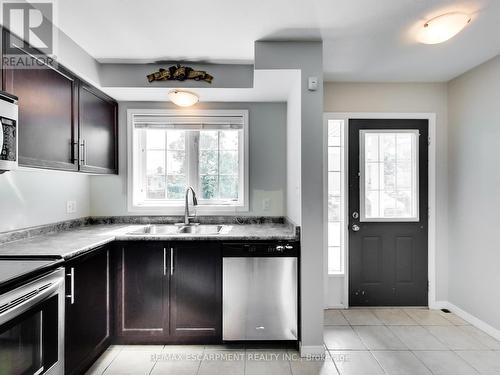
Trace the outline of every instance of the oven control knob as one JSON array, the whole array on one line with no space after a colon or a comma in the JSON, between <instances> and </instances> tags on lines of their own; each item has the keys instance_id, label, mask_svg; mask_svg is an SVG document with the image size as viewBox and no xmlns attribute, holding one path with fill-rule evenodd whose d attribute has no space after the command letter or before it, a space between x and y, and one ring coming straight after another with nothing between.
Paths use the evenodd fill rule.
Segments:
<instances>
[{"instance_id":1,"label":"oven control knob","mask_svg":"<svg viewBox=\"0 0 500 375\"><path fill-rule=\"evenodd\" d=\"M279 252L283 252L285 248L285 247L281 245L277 245L279 246L276 246L276 251Z\"/></svg>"}]
</instances>

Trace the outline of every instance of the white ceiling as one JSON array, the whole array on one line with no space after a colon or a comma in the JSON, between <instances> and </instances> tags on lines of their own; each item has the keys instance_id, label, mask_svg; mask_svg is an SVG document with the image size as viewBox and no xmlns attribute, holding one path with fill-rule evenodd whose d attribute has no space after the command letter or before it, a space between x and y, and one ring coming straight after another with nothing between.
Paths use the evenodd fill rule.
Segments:
<instances>
[{"instance_id":1,"label":"white ceiling","mask_svg":"<svg viewBox=\"0 0 500 375\"><path fill-rule=\"evenodd\" d=\"M323 39L324 43L324 70L326 80L351 81L446 81L500 53L500 0L219 0L215 1L197 0L186 1L162 0L58 0L57 22L60 28L78 43L89 53L100 61L124 61L191 60L217 62L253 62L255 40ZM421 45L415 42L415 28L429 18L451 10L473 13L473 22L460 34L449 42L439 45Z\"/></svg>"}]
</instances>

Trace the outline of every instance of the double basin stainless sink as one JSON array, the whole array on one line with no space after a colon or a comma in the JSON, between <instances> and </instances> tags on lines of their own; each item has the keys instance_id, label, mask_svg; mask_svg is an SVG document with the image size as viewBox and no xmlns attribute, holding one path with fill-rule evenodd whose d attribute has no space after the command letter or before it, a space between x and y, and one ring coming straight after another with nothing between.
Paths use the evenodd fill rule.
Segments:
<instances>
[{"instance_id":1,"label":"double basin stainless sink","mask_svg":"<svg viewBox=\"0 0 500 375\"><path fill-rule=\"evenodd\" d=\"M233 226L225 225L213 225L191 224L189 225L148 225L136 230L126 233L129 235L211 235L226 234L230 232Z\"/></svg>"}]
</instances>

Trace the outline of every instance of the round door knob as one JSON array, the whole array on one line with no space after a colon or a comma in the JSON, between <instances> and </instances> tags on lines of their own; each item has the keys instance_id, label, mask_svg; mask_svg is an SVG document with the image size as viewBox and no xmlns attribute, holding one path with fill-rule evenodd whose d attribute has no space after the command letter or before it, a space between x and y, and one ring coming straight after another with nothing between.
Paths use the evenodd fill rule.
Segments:
<instances>
[{"instance_id":1,"label":"round door knob","mask_svg":"<svg viewBox=\"0 0 500 375\"><path fill-rule=\"evenodd\" d=\"M352 226L352 231L356 232L360 230L360 227L358 225L354 224Z\"/></svg>"}]
</instances>

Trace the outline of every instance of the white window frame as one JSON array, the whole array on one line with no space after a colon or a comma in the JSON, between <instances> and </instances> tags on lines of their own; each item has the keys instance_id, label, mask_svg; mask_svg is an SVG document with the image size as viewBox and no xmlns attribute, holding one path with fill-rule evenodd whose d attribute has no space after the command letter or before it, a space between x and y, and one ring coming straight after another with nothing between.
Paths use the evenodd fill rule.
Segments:
<instances>
[{"instance_id":1,"label":"white window frame","mask_svg":"<svg viewBox=\"0 0 500 375\"><path fill-rule=\"evenodd\" d=\"M359 185L360 193L360 222L419 222L420 218L419 207L420 207L419 184L419 150L420 134L418 130L412 129L361 129L359 132L360 143L359 141L360 153L359 167L360 175L360 181ZM415 160L415 168L414 175L412 175L412 189L414 189L416 196L412 209L415 214L411 217L395 218L367 218L365 208L366 198L365 193L366 189L365 182L365 135L372 133L408 133L416 135L416 146L411 157Z\"/></svg>"},{"instance_id":2,"label":"white window frame","mask_svg":"<svg viewBox=\"0 0 500 375\"><path fill-rule=\"evenodd\" d=\"M180 215L184 213L184 200L167 202L160 202L156 205L150 204L146 205L140 204L135 204L134 197L134 174L138 172L134 168L134 155L137 151L134 145L134 117L139 116L193 116L197 117L210 116L237 116L243 118L243 130L240 136L240 141L243 146L242 151L240 148L240 156L244 161L239 163L240 187L240 193L243 198L238 204L229 204L218 201L209 201L200 199L201 195L195 190L198 196L199 205L195 208L196 214L207 215L230 213L248 212L249 208L249 142L248 119L248 110L186 110L140 109L127 109L127 200L128 212L147 214L163 214ZM188 168L187 173L195 173Z\"/></svg>"}]
</instances>

